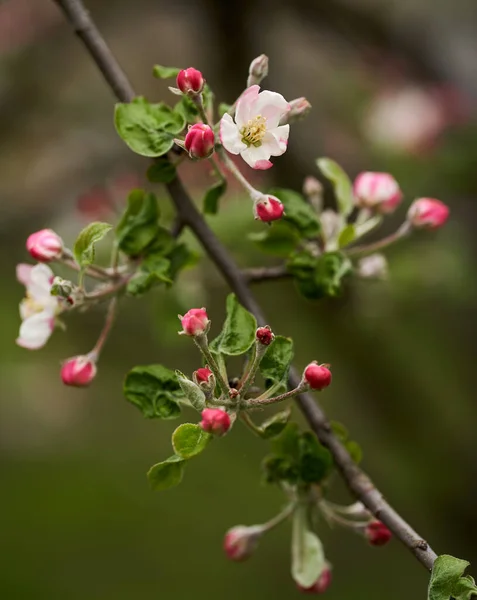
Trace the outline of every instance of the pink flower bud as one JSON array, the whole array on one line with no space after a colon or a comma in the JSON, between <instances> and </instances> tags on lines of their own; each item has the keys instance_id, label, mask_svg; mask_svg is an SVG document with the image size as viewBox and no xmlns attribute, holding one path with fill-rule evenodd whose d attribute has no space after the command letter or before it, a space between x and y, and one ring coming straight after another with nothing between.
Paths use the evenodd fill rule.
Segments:
<instances>
[{"instance_id":1,"label":"pink flower bud","mask_svg":"<svg viewBox=\"0 0 477 600\"><path fill-rule=\"evenodd\" d=\"M268 326L261 327L256 330L256 338L262 345L267 346L271 344L275 337L270 327Z\"/></svg>"},{"instance_id":2,"label":"pink flower bud","mask_svg":"<svg viewBox=\"0 0 477 600\"><path fill-rule=\"evenodd\" d=\"M44 229L30 235L26 242L26 246L27 250L34 259L43 262L49 262L58 258L60 258L63 252L63 241L55 232L50 229Z\"/></svg>"},{"instance_id":3,"label":"pink flower bud","mask_svg":"<svg viewBox=\"0 0 477 600\"><path fill-rule=\"evenodd\" d=\"M202 123L191 125L186 135L184 143L185 149L189 152L189 156L194 159L202 159L210 157L214 151L215 141L214 133L211 127Z\"/></svg>"},{"instance_id":4,"label":"pink flower bud","mask_svg":"<svg viewBox=\"0 0 477 600\"><path fill-rule=\"evenodd\" d=\"M201 335L207 331L210 323L205 308L199 309L191 309L183 316L179 316L183 329L182 333L190 336Z\"/></svg>"},{"instance_id":5,"label":"pink flower bud","mask_svg":"<svg viewBox=\"0 0 477 600\"><path fill-rule=\"evenodd\" d=\"M368 524L365 530L365 536L370 544L374 546L380 546L384 545L389 542L392 537L391 531L379 520L375 520Z\"/></svg>"},{"instance_id":6,"label":"pink flower bud","mask_svg":"<svg viewBox=\"0 0 477 600\"><path fill-rule=\"evenodd\" d=\"M419 198L413 202L408 211L408 220L415 228L436 229L444 225L448 218L450 210L444 203L439 200L431 198Z\"/></svg>"},{"instance_id":7,"label":"pink flower bud","mask_svg":"<svg viewBox=\"0 0 477 600\"><path fill-rule=\"evenodd\" d=\"M185 69L181 70L177 76L176 82L178 87L182 93L187 94L189 93L195 95L201 93L204 87L205 80L201 72L191 66L190 68Z\"/></svg>"},{"instance_id":8,"label":"pink flower bud","mask_svg":"<svg viewBox=\"0 0 477 600\"><path fill-rule=\"evenodd\" d=\"M359 174L355 180L353 188L357 207L374 209L382 213L389 213L394 211L402 200L402 193L396 180L389 173L368 172L364 172Z\"/></svg>"},{"instance_id":9,"label":"pink flower bud","mask_svg":"<svg viewBox=\"0 0 477 600\"><path fill-rule=\"evenodd\" d=\"M212 434L220 436L225 434L231 428L231 420L229 415L224 410L216 408L207 408L202 411L202 420L200 423L201 428L205 431Z\"/></svg>"},{"instance_id":10,"label":"pink flower bud","mask_svg":"<svg viewBox=\"0 0 477 600\"><path fill-rule=\"evenodd\" d=\"M312 107L309 101L305 97L301 97L290 101L290 109L286 115L285 115L284 119L288 123L295 121L300 120L306 117L310 112Z\"/></svg>"},{"instance_id":11,"label":"pink flower bud","mask_svg":"<svg viewBox=\"0 0 477 600\"><path fill-rule=\"evenodd\" d=\"M61 369L61 377L64 384L77 387L84 387L89 385L96 375L97 370L95 362L87 355L85 356L76 356L64 362Z\"/></svg>"},{"instance_id":12,"label":"pink flower bud","mask_svg":"<svg viewBox=\"0 0 477 600\"><path fill-rule=\"evenodd\" d=\"M263 79L268 75L269 65L269 61L268 57L264 53L253 60L250 65L249 70L249 74L247 82L247 88L253 85L260 84Z\"/></svg>"},{"instance_id":13,"label":"pink flower bud","mask_svg":"<svg viewBox=\"0 0 477 600\"><path fill-rule=\"evenodd\" d=\"M224 545L223 545L226 556L230 559L236 561L242 561L248 558L252 555L256 548L262 532L262 528L258 526L249 527L240 525L228 530L224 539Z\"/></svg>"},{"instance_id":14,"label":"pink flower bud","mask_svg":"<svg viewBox=\"0 0 477 600\"><path fill-rule=\"evenodd\" d=\"M264 222L269 222L280 219L282 217L284 210L284 206L278 199L273 196L264 196L254 204L254 210L255 218Z\"/></svg>"},{"instance_id":15,"label":"pink flower bud","mask_svg":"<svg viewBox=\"0 0 477 600\"><path fill-rule=\"evenodd\" d=\"M317 594L321 594L325 592L331 584L332 580L332 574L330 566L326 566L320 576L314 584L310 588L305 588L297 584L298 590L304 593Z\"/></svg>"},{"instance_id":16,"label":"pink flower bud","mask_svg":"<svg viewBox=\"0 0 477 600\"><path fill-rule=\"evenodd\" d=\"M319 365L315 362L311 362L304 370L303 379L309 384L312 389L321 391L323 389L327 387L331 384L332 376L331 371L324 365Z\"/></svg>"},{"instance_id":17,"label":"pink flower bud","mask_svg":"<svg viewBox=\"0 0 477 600\"><path fill-rule=\"evenodd\" d=\"M195 371L195 377L198 384L203 383L209 383L210 379L214 376L212 372L209 368L205 367L206 368L200 368Z\"/></svg>"}]
</instances>

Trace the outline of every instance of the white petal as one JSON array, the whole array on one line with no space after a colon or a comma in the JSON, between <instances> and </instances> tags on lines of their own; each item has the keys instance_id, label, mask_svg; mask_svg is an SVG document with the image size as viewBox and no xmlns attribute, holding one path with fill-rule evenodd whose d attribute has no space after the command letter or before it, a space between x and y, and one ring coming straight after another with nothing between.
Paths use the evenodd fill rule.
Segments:
<instances>
[{"instance_id":1,"label":"white petal","mask_svg":"<svg viewBox=\"0 0 477 600\"><path fill-rule=\"evenodd\" d=\"M238 154L248 147L241 141L241 137L237 126L230 115L225 113L220 122L220 130L219 135L222 144L227 151L233 154Z\"/></svg>"},{"instance_id":2,"label":"white petal","mask_svg":"<svg viewBox=\"0 0 477 600\"><path fill-rule=\"evenodd\" d=\"M265 170L273 166L269 160L270 154L267 149L267 147L262 144L260 147L251 146L242 152L241 153L242 157L248 165L254 169Z\"/></svg>"},{"instance_id":3,"label":"white petal","mask_svg":"<svg viewBox=\"0 0 477 600\"><path fill-rule=\"evenodd\" d=\"M235 115L235 121L237 124L239 129L250 119L260 113L254 111L254 106L259 95L260 86L254 85L245 90L238 100Z\"/></svg>"},{"instance_id":4,"label":"white petal","mask_svg":"<svg viewBox=\"0 0 477 600\"><path fill-rule=\"evenodd\" d=\"M45 306L52 306L57 304L56 300L50 293L51 285L54 275L50 268L43 264L38 264L31 270L30 277L30 282L27 288L29 295L37 302Z\"/></svg>"},{"instance_id":5,"label":"white petal","mask_svg":"<svg viewBox=\"0 0 477 600\"><path fill-rule=\"evenodd\" d=\"M260 114L267 119L267 129L269 129L277 127L282 116L286 114L290 108L290 106L283 96L277 93L266 90L260 93L253 107L255 112L255 116Z\"/></svg>"},{"instance_id":6,"label":"white petal","mask_svg":"<svg viewBox=\"0 0 477 600\"><path fill-rule=\"evenodd\" d=\"M54 318L51 313L47 311L40 312L42 313L37 313L26 319L21 325L19 335L16 341L17 344L28 349L38 349L44 346L52 333L54 326Z\"/></svg>"},{"instance_id":7,"label":"white petal","mask_svg":"<svg viewBox=\"0 0 477 600\"><path fill-rule=\"evenodd\" d=\"M18 281L26 287L28 286L31 280L31 272L33 268L33 265L22 263L17 265L16 270L16 276Z\"/></svg>"},{"instance_id":8,"label":"white petal","mask_svg":"<svg viewBox=\"0 0 477 600\"><path fill-rule=\"evenodd\" d=\"M288 142L289 130L289 125L285 125L283 126L277 127L271 130L267 131L262 141L262 145L266 145L267 149L271 156L280 156L286 151Z\"/></svg>"}]
</instances>

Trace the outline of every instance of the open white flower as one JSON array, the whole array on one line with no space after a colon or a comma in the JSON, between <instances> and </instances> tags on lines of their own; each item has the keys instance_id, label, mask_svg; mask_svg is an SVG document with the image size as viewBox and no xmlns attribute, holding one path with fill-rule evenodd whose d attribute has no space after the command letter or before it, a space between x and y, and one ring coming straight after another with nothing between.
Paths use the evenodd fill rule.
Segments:
<instances>
[{"instance_id":1,"label":"open white flower","mask_svg":"<svg viewBox=\"0 0 477 600\"><path fill-rule=\"evenodd\" d=\"M22 322L16 343L24 348L37 349L43 347L49 338L55 326L55 317L61 310L60 298L50 295L54 275L50 268L44 264L34 266L20 263L17 267L17 280L26 287L26 297L20 304L20 314Z\"/></svg>"},{"instance_id":2,"label":"open white flower","mask_svg":"<svg viewBox=\"0 0 477 600\"><path fill-rule=\"evenodd\" d=\"M259 92L260 88L257 84L246 89L238 100L235 115L235 121L227 112L222 118L220 124L220 136L221 142L225 149L232 154L240 154L251 168L264 170L273 166L269 159L272 156L280 156L286 151L289 133L289 125L279 125L281 119L290 109L290 105L280 94L269 91Z\"/></svg>"}]
</instances>

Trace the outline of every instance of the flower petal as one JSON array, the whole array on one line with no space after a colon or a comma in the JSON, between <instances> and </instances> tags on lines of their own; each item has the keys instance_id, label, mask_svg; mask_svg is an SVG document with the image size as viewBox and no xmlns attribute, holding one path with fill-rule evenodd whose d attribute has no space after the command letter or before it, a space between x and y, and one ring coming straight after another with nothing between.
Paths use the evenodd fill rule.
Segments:
<instances>
[{"instance_id":1,"label":"flower petal","mask_svg":"<svg viewBox=\"0 0 477 600\"><path fill-rule=\"evenodd\" d=\"M30 276L30 281L27 287L27 291L31 298L44 306L56 306L58 303L58 299L50 295L51 286L54 275L51 269L46 264L39 264L32 268Z\"/></svg>"},{"instance_id":2,"label":"flower petal","mask_svg":"<svg viewBox=\"0 0 477 600\"><path fill-rule=\"evenodd\" d=\"M49 311L42 311L44 312L34 314L22 322L20 329L19 336L15 342L20 346L29 349L38 349L44 346L52 333L54 326L54 318Z\"/></svg>"},{"instance_id":3,"label":"flower petal","mask_svg":"<svg viewBox=\"0 0 477 600\"><path fill-rule=\"evenodd\" d=\"M239 132L239 129L230 115L226 112L223 116L220 122L220 130L219 135L222 144L227 151L233 154L238 154L247 148L246 144L241 141L241 136Z\"/></svg>"},{"instance_id":4,"label":"flower petal","mask_svg":"<svg viewBox=\"0 0 477 600\"><path fill-rule=\"evenodd\" d=\"M267 149L271 156L280 156L286 151L288 142L289 130L289 125L284 125L267 131L262 141L262 145L266 145Z\"/></svg>"},{"instance_id":5,"label":"flower petal","mask_svg":"<svg viewBox=\"0 0 477 600\"><path fill-rule=\"evenodd\" d=\"M237 124L239 129L250 119L260 113L255 111L254 106L259 96L260 85L253 85L245 90L240 97L237 102L235 117L235 121Z\"/></svg>"},{"instance_id":6,"label":"flower petal","mask_svg":"<svg viewBox=\"0 0 477 600\"><path fill-rule=\"evenodd\" d=\"M32 265L24 263L16 265L16 276L18 281L26 287L30 284L31 278L31 272L34 267Z\"/></svg>"},{"instance_id":7,"label":"flower petal","mask_svg":"<svg viewBox=\"0 0 477 600\"><path fill-rule=\"evenodd\" d=\"M241 153L242 157L248 165L254 169L265 170L273 166L271 162L268 160L270 157L270 153L267 148L263 143L260 147L251 146L242 152Z\"/></svg>"},{"instance_id":8,"label":"flower petal","mask_svg":"<svg viewBox=\"0 0 477 600\"><path fill-rule=\"evenodd\" d=\"M281 94L267 90L260 93L256 101L253 106L255 116L260 114L267 119L267 129L269 129L277 127L281 118L289 111L290 105Z\"/></svg>"}]
</instances>

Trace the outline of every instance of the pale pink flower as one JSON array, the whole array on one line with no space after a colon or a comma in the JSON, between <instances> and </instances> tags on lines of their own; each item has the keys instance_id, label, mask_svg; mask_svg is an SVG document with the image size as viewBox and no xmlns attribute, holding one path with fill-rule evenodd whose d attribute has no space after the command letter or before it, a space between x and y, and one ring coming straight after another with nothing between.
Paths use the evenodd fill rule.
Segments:
<instances>
[{"instance_id":1,"label":"pale pink flower","mask_svg":"<svg viewBox=\"0 0 477 600\"><path fill-rule=\"evenodd\" d=\"M273 156L280 156L286 151L289 133L289 125L279 125L280 121L290 109L290 105L280 94L269 91L258 92L261 88L257 85L252 85L242 94L237 103L235 115L235 120L226 112L220 122L220 135L221 143L228 152L236 155L240 154L247 164L255 169L265 170L273 166L269 159Z\"/></svg>"},{"instance_id":2,"label":"pale pink flower","mask_svg":"<svg viewBox=\"0 0 477 600\"><path fill-rule=\"evenodd\" d=\"M389 173L373 172L362 172L356 177L353 188L356 203L359 207L364 208L374 209L382 213L389 213L395 210L402 200L402 193L398 183Z\"/></svg>"}]
</instances>

